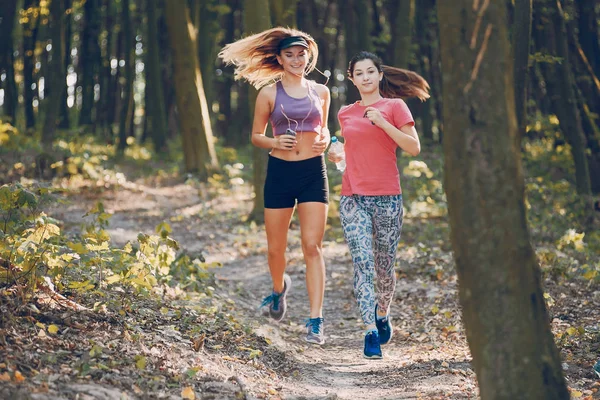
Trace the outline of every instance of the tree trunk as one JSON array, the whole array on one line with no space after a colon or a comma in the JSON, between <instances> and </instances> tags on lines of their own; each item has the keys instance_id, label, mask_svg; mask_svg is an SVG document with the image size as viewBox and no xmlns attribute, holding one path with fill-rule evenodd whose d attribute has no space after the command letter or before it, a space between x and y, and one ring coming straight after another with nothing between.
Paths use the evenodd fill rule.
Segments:
<instances>
[{"instance_id":1,"label":"tree trunk","mask_svg":"<svg viewBox=\"0 0 600 400\"><path fill-rule=\"evenodd\" d=\"M387 60L383 60L390 65L400 68L408 68L411 54L412 30L412 15L411 11L414 5L414 0L387 0L387 9L389 12L389 24L391 32L391 38L386 56ZM417 32L417 35L423 35L423 32Z\"/></svg>"},{"instance_id":2,"label":"tree trunk","mask_svg":"<svg viewBox=\"0 0 600 400\"><path fill-rule=\"evenodd\" d=\"M72 14L73 16L72 7L73 7L72 0L65 0L65 9L68 13L65 17L65 37L64 66L65 78L63 81L63 92L60 110L60 118L58 127L62 129L70 129L70 109L68 106L68 90L69 88L66 77L68 75L69 67L71 63L72 23Z\"/></svg>"},{"instance_id":3,"label":"tree trunk","mask_svg":"<svg viewBox=\"0 0 600 400\"><path fill-rule=\"evenodd\" d=\"M86 0L84 6L84 17L82 39L80 57L82 80L82 101L79 119L79 125L93 125L94 89L98 74L98 70L101 64L101 52L98 41L100 33L100 19L101 17L99 0Z\"/></svg>"},{"instance_id":4,"label":"tree trunk","mask_svg":"<svg viewBox=\"0 0 600 400\"><path fill-rule=\"evenodd\" d=\"M210 109L212 109L212 105L215 100L215 74L217 55L218 51L217 44L217 37L221 29L219 22L219 14L214 9L214 0L198 0L197 9L198 9L195 20L195 24L197 32L197 45L200 68L202 75L205 95ZM217 124L211 112L211 128Z\"/></svg>"},{"instance_id":5,"label":"tree trunk","mask_svg":"<svg viewBox=\"0 0 600 400\"><path fill-rule=\"evenodd\" d=\"M541 0L535 4L540 6L536 13L536 20L545 37L536 41L536 45L550 55L563 59L560 63L555 62L551 63L546 62L541 65L554 113L558 117L561 130L570 146L575 166L575 176L577 192L581 198L583 206L583 219L582 224L588 229L593 222L593 204L591 194L591 184L586 153L586 141L582 126L581 117L578 110L575 89L575 83L569 59L566 26L560 0ZM545 11L547 15L540 15ZM542 48L548 46L547 50Z\"/></svg>"},{"instance_id":6,"label":"tree trunk","mask_svg":"<svg viewBox=\"0 0 600 400\"><path fill-rule=\"evenodd\" d=\"M373 51L373 47L372 38L366 33L371 31L371 22L369 10L369 4L367 0L348 0L342 10L344 23L346 55L348 62L358 51ZM350 81L346 79L346 97L345 101L347 105L361 98L357 89Z\"/></svg>"},{"instance_id":7,"label":"tree trunk","mask_svg":"<svg viewBox=\"0 0 600 400\"><path fill-rule=\"evenodd\" d=\"M101 66L99 67L100 97L96 108L97 112L96 123L100 130L99 136L103 138L106 143L112 141L112 126L113 120L111 120L112 109L115 107L114 101L115 95L113 91L113 80L111 62L113 55L114 41L115 35L113 27L115 22L115 7L112 0L104 0L105 15L102 29L106 31L106 36L105 43L102 49L103 53L101 57Z\"/></svg>"},{"instance_id":8,"label":"tree trunk","mask_svg":"<svg viewBox=\"0 0 600 400\"><path fill-rule=\"evenodd\" d=\"M146 108L146 129L153 142L156 153L162 153L166 148L167 130L167 115L164 100L164 96L162 84L161 66L159 40L158 41L157 8L158 0L147 0L147 15L148 19L147 24L147 43L146 84L147 101Z\"/></svg>"},{"instance_id":9,"label":"tree trunk","mask_svg":"<svg viewBox=\"0 0 600 400\"><path fill-rule=\"evenodd\" d=\"M519 136L518 137L519 142L525 134L527 122L527 110L526 105L527 101L527 89L528 67L530 48L532 8L532 0L515 0L514 5L514 19L512 25L512 46L514 57L515 93L515 102Z\"/></svg>"},{"instance_id":10,"label":"tree trunk","mask_svg":"<svg viewBox=\"0 0 600 400\"><path fill-rule=\"evenodd\" d=\"M598 1L588 0L576 0L574 3L577 10L578 30L578 34L579 42L588 60L590 60L591 65L596 76L600 77L600 51L599 36L598 15L596 11L597 7Z\"/></svg>"},{"instance_id":11,"label":"tree trunk","mask_svg":"<svg viewBox=\"0 0 600 400\"><path fill-rule=\"evenodd\" d=\"M17 7L16 1L9 1L7 5L0 7L0 37L5 39L0 41L0 74L3 70L6 75L4 89L5 89L4 102L4 114L9 118L12 125L16 125L16 111L18 103L18 94L15 80L14 61L14 44L13 31L15 26Z\"/></svg>"},{"instance_id":12,"label":"tree trunk","mask_svg":"<svg viewBox=\"0 0 600 400\"><path fill-rule=\"evenodd\" d=\"M46 152L50 150L55 137L55 133L60 115L60 109L64 92L63 82L65 78L64 61L65 26L64 22L65 10L64 0L51 0L50 7L49 31L52 44L51 57L47 73L46 84L53 96L51 101L46 102L45 117L42 133L42 144Z\"/></svg>"},{"instance_id":13,"label":"tree trunk","mask_svg":"<svg viewBox=\"0 0 600 400\"><path fill-rule=\"evenodd\" d=\"M283 26L296 27L296 20L298 1L300 0L270 0L270 12L271 18L274 26Z\"/></svg>"},{"instance_id":14,"label":"tree trunk","mask_svg":"<svg viewBox=\"0 0 600 400\"><path fill-rule=\"evenodd\" d=\"M184 150L185 168L187 172L196 172L201 180L206 180L211 169L218 167L210 121L208 105L204 94L202 77L197 56L197 51L196 39L193 31L185 0L170 0L166 5L165 12L173 56L174 72L174 79L179 120Z\"/></svg>"},{"instance_id":15,"label":"tree trunk","mask_svg":"<svg viewBox=\"0 0 600 400\"><path fill-rule=\"evenodd\" d=\"M505 2L481 2L475 11L471 0L438 1L443 79L443 90L445 182L451 231L451 239L459 281L459 294L466 334L479 385L481 399L569 399L558 352L550 328L535 253L531 245L526 221L524 201L524 181L517 138L518 132L515 110L513 64L508 33L507 7Z\"/></svg>"},{"instance_id":16,"label":"tree trunk","mask_svg":"<svg viewBox=\"0 0 600 400\"><path fill-rule=\"evenodd\" d=\"M23 24L23 75L24 89L23 93L25 116L25 125L27 129L35 128L35 114L33 106L34 94L35 93L32 87L34 83L35 51L37 40L37 35L40 23L39 12L35 13L26 13L27 17ZM39 0L25 0L23 8L26 12L31 9L40 8Z\"/></svg>"},{"instance_id":17,"label":"tree trunk","mask_svg":"<svg viewBox=\"0 0 600 400\"><path fill-rule=\"evenodd\" d=\"M429 21L431 10L435 8L435 3L427 0L416 1L415 16L415 38L418 42L419 49L418 66L421 76L431 84L433 80L432 69L432 61L431 57L432 51L432 44L430 39L430 35L425 34L429 26ZM432 97L428 101L417 103L415 110L415 116L420 119L420 124L416 127L423 139L425 143L433 143L433 116L432 101L440 99Z\"/></svg>"},{"instance_id":18,"label":"tree trunk","mask_svg":"<svg viewBox=\"0 0 600 400\"><path fill-rule=\"evenodd\" d=\"M236 130L230 129L232 125L231 123L232 111L231 96L234 85L233 70L232 66L226 66L222 65L220 68L222 72L216 82L216 89L219 105L219 114L217 118L217 131L224 140L224 144L228 146L233 146L237 144L239 134ZM228 5L230 8L230 12L222 16L221 23L224 35L220 47L235 40L235 12L239 7L239 0L228 0Z\"/></svg>"},{"instance_id":19,"label":"tree trunk","mask_svg":"<svg viewBox=\"0 0 600 400\"><path fill-rule=\"evenodd\" d=\"M267 150L253 146L253 183L255 196L253 209L250 215L251 220L262 222L264 221L264 185L266 177ZM271 27L271 18L269 14L269 4L268 0L244 0L244 23L246 34L258 33ZM249 94L249 98L248 102L250 110L254 110L256 99L258 92L254 87L248 85ZM247 126L251 126L251 120ZM250 134L249 130L245 130Z\"/></svg>"},{"instance_id":20,"label":"tree trunk","mask_svg":"<svg viewBox=\"0 0 600 400\"><path fill-rule=\"evenodd\" d=\"M125 63L124 67L125 71L123 92L121 100L121 106L119 124L119 134L118 153L123 154L127 145L127 139L129 136L133 116L134 100L133 95L134 71L134 59L133 46L134 36L132 32L132 22L130 12L130 0L121 0L122 6L123 51Z\"/></svg>"}]
</instances>

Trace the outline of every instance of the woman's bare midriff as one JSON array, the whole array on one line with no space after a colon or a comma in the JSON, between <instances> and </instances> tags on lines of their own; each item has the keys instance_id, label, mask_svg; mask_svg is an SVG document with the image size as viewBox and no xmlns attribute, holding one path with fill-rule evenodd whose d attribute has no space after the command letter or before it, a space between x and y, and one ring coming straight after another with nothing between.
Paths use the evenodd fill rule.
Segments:
<instances>
[{"instance_id":1,"label":"woman's bare midriff","mask_svg":"<svg viewBox=\"0 0 600 400\"><path fill-rule=\"evenodd\" d=\"M300 161L318 156L323 153L313 151L312 146L318 134L315 132L309 131L307 132L297 132L296 139L297 143L295 149L289 150L273 149L270 153L271 156L288 161Z\"/></svg>"}]
</instances>

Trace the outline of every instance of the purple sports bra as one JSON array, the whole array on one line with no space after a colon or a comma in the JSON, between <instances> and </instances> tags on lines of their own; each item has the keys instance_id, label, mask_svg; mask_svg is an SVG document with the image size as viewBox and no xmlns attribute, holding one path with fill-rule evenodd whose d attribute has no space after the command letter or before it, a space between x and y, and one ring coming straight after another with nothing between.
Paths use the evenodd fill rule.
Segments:
<instances>
[{"instance_id":1,"label":"purple sports bra","mask_svg":"<svg viewBox=\"0 0 600 400\"><path fill-rule=\"evenodd\" d=\"M295 98L287 95L280 80L275 84L277 89L274 109L270 116L270 119L274 135L282 135L289 128L297 132L309 131L320 132L322 117L322 102L320 97L309 80L308 95L302 98Z\"/></svg>"}]
</instances>

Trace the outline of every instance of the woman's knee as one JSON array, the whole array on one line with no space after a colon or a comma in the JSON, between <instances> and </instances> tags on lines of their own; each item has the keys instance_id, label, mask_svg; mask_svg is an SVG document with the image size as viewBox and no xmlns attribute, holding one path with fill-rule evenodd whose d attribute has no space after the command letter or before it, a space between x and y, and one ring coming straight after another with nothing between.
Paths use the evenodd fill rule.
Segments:
<instances>
[{"instance_id":1,"label":"woman's knee","mask_svg":"<svg viewBox=\"0 0 600 400\"><path fill-rule=\"evenodd\" d=\"M302 247L303 253L305 257L321 257L322 255L322 245L320 242L308 241L303 241L302 243Z\"/></svg>"},{"instance_id":2,"label":"woman's knee","mask_svg":"<svg viewBox=\"0 0 600 400\"><path fill-rule=\"evenodd\" d=\"M267 253L270 260L271 259L276 259L280 258L285 257L285 254L286 246L276 246L270 245L269 244Z\"/></svg>"}]
</instances>

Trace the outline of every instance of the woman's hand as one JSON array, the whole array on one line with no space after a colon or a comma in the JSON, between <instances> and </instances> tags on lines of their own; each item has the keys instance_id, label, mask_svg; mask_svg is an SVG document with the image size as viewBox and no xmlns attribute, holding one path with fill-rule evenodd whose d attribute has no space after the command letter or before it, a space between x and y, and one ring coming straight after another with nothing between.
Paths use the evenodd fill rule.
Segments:
<instances>
[{"instance_id":1,"label":"woman's hand","mask_svg":"<svg viewBox=\"0 0 600 400\"><path fill-rule=\"evenodd\" d=\"M312 146L312 150L317 153L320 154L324 152L328 145L329 141L328 135L321 133L316 136L315 141L314 141Z\"/></svg>"},{"instance_id":2,"label":"woman's hand","mask_svg":"<svg viewBox=\"0 0 600 400\"><path fill-rule=\"evenodd\" d=\"M330 162L336 163L345 159L345 153L339 154L329 152L327 157Z\"/></svg>"},{"instance_id":3,"label":"woman's hand","mask_svg":"<svg viewBox=\"0 0 600 400\"><path fill-rule=\"evenodd\" d=\"M373 124L379 127L381 127L387 122L383 117L380 110L374 107L366 107L364 117L369 119L372 123Z\"/></svg>"},{"instance_id":4,"label":"woman's hand","mask_svg":"<svg viewBox=\"0 0 600 400\"><path fill-rule=\"evenodd\" d=\"M284 135L279 135L274 137L275 141L274 142L273 149L276 149L290 151L296 148L297 142L296 137L291 135L283 134Z\"/></svg>"}]
</instances>

